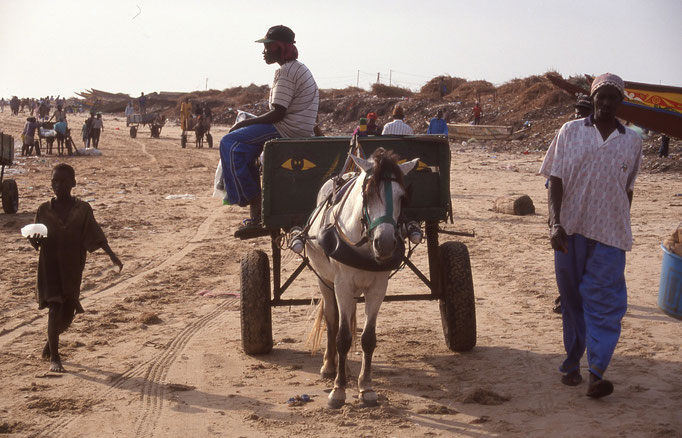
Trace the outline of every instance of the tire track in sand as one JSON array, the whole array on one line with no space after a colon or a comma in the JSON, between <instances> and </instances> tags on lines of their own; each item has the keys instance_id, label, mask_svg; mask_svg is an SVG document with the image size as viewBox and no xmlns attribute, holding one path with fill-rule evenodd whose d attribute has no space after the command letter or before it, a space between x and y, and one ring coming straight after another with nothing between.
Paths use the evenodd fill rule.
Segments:
<instances>
[{"instance_id":1,"label":"tire track in sand","mask_svg":"<svg viewBox=\"0 0 682 438\"><path fill-rule=\"evenodd\" d=\"M158 420L162 412L166 390L165 379L171 366L179 354L194 336L210 322L231 307L238 306L238 298L233 298L220 304L215 310L190 324L170 341L162 353L150 364L144 377L145 381L141 393L142 412L137 421L135 431L135 437L153 437Z\"/></svg>"},{"instance_id":2,"label":"tire track in sand","mask_svg":"<svg viewBox=\"0 0 682 438\"><path fill-rule=\"evenodd\" d=\"M173 253L167 258L159 264L124 280L113 283L104 288L89 294L81 299L82 302L87 304L96 303L105 299L121 291L128 290L136 283L148 275L165 269L175 264L184 258L188 254L200 246L201 242L206 238L212 225L219 216L225 210L217 208L213 210L197 229L195 235L189 240L185 246L178 251ZM2 339L2 348L9 346L18 338L25 334L35 323L43 319L45 315L40 315L28 320L22 321L14 327L4 330L0 335L0 339Z\"/></svg>"},{"instance_id":3,"label":"tire track in sand","mask_svg":"<svg viewBox=\"0 0 682 438\"><path fill-rule=\"evenodd\" d=\"M137 140L134 139L133 141L140 146L141 146L141 150L143 154L150 158L150 162L159 164L158 163L156 157L152 154L148 152L146 148L146 144L144 142Z\"/></svg>"}]
</instances>

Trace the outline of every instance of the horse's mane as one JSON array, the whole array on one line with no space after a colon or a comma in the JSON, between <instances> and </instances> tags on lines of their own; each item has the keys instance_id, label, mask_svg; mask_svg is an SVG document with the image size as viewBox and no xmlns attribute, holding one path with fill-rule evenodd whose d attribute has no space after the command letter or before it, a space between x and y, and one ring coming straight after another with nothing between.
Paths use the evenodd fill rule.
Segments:
<instances>
[{"instance_id":1,"label":"horse's mane","mask_svg":"<svg viewBox=\"0 0 682 438\"><path fill-rule=\"evenodd\" d=\"M365 194L369 194L372 190L379 196L382 181L387 178L396 180L400 186L404 188L403 178L403 174L397 163L399 157L391 151L380 147L375 151L370 158L374 161L371 178L369 179Z\"/></svg>"}]
</instances>

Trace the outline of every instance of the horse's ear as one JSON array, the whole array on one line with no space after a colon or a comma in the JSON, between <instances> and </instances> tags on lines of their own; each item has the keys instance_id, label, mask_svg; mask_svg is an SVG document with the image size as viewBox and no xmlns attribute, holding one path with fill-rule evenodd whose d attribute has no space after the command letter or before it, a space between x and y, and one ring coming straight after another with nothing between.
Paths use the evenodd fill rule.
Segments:
<instances>
[{"instance_id":1,"label":"horse's ear","mask_svg":"<svg viewBox=\"0 0 682 438\"><path fill-rule=\"evenodd\" d=\"M356 156L352 154L349 154L349 155L356 165L364 171L368 173L373 166L373 162Z\"/></svg>"},{"instance_id":2,"label":"horse's ear","mask_svg":"<svg viewBox=\"0 0 682 438\"><path fill-rule=\"evenodd\" d=\"M415 168L419 161L419 158L416 158L412 160L401 164L399 164L399 166L404 176L405 175L406 175Z\"/></svg>"}]
</instances>

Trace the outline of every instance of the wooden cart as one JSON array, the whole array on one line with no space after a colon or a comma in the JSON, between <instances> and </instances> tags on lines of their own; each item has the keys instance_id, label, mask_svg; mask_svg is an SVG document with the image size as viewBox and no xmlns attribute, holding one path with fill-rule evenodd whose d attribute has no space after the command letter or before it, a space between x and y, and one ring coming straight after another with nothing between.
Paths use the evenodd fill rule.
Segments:
<instances>
[{"instance_id":1,"label":"wooden cart","mask_svg":"<svg viewBox=\"0 0 682 438\"><path fill-rule=\"evenodd\" d=\"M5 213L10 214L15 214L18 210L18 202L19 198L17 185L14 179L4 179L5 166L10 166L13 164L14 152L14 138L10 135L0 132L0 181L2 200L2 206Z\"/></svg>"}]
</instances>

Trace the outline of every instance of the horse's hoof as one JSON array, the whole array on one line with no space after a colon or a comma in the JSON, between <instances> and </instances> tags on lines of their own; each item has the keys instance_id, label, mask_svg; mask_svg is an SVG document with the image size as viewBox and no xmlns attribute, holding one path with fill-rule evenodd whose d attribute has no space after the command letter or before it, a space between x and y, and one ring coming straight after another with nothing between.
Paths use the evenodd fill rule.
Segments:
<instances>
[{"instance_id":1,"label":"horse's hoof","mask_svg":"<svg viewBox=\"0 0 682 438\"><path fill-rule=\"evenodd\" d=\"M339 399L335 399L329 398L327 404L328 408L333 409L339 409L344 406L345 402L345 400Z\"/></svg>"},{"instance_id":2,"label":"horse's hoof","mask_svg":"<svg viewBox=\"0 0 682 438\"><path fill-rule=\"evenodd\" d=\"M360 398L364 406L369 407L376 407L378 404L378 396L376 392L374 391L365 391L360 394Z\"/></svg>"}]
</instances>

